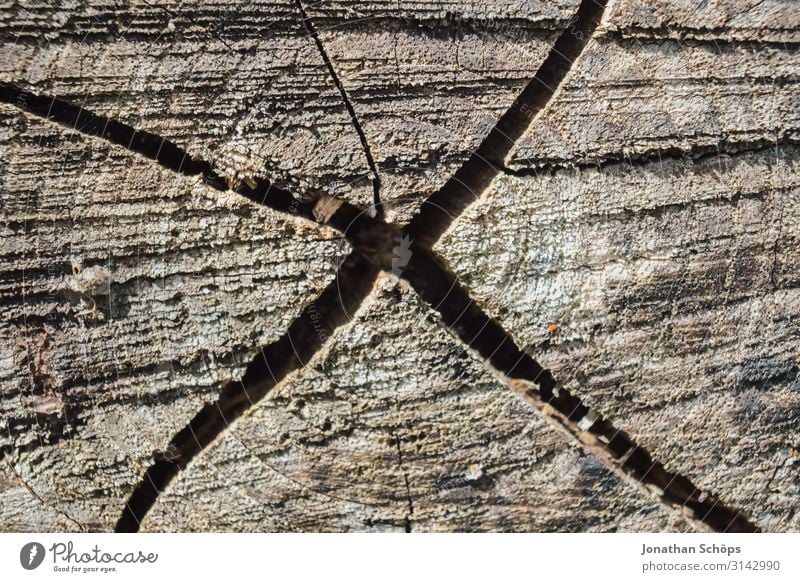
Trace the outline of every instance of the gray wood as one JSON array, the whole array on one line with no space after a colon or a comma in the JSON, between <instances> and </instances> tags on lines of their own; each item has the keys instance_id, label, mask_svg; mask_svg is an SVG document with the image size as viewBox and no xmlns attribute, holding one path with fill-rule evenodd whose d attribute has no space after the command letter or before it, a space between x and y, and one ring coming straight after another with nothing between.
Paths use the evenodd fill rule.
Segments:
<instances>
[{"instance_id":1,"label":"gray wood","mask_svg":"<svg viewBox=\"0 0 800 582\"><path fill-rule=\"evenodd\" d=\"M797 291L800 174L798 170L798 11L781 0L723 2L611 0L600 26L555 93L505 159L499 175L433 247L477 302L566 387L629 434L666 466L745 513L763 531L798 530L800 419L800 298ZM226 383L239 379L260 348L282 338L297 315L314 304L350 248L341 233L210 188L198 177L179 176L125 149L38 118L19 103L0 105L0 456L0 531L111 530L152 459ZM344 201L373 214L375 170L387 220L406 223L467 159L540 68L558 35L569 32L579 1L271 2L94 2L3 10L0 19L0 82L59 98L164 137L209 163L232 184L263 177L305 199L331 195L315 207L319 223L329 220ZM351 321L327 337L323 349L211 442L164 490L141 526L147 531L697 531L704 526L625 477L538 405L514 395L508 381L454 335L404 281L383 273Z\"/></svg>"},{"instance_id":2,"label":"gray wood","mask_svg":"<svg viewBox=\"0 0 800 582\"><path fill-rule=\"evenodd\" d=\"M525 531L692 530L692 525L622 481L600 462L553 429L539 414L514 396L450 335L407 286L385 274L350 324L336 332L330 347L219 440L162 496L144 524L144 531L218 530L223 531Z\"/></svg>"},{"instance_id":3,"label":"gray wood","mask_svg":"<svg viewBox=\"0 0 800 582\"><path fill-rule=\"evenodd\" d=\"M247 203L232 194L210 193L200 180L178 177L138 157L5 108L3 114L5 131L0 148L3 170L2 284L3 311L0 368L2 383L0 446L13 477L3 495L2 521L8 529L61 529L75 520L91 530L112 528L132 485L177 429L185 424L206 399L213 399L222 383L239 377L259 346L276 339L308 300L333 278L337 256L347 248L325 231ZM55 521L46 512L24 511L15 498L32 503L25 489L61 514ZM85 274L93 271L107 276L105 289Z\"/></svg>"}]
</instances>

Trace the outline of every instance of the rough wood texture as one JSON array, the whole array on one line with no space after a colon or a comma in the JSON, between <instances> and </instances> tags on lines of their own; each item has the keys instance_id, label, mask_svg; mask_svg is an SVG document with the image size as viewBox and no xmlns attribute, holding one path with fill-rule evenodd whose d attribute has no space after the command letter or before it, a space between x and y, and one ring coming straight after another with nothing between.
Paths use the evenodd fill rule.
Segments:
<instances>
[{"instance_id":1,"label":"rough wood texture","mask_svg":"<svg viewBox=\"0 0 800 582\"><path fill-rule=\"evenodd\" d=\"M743 516L743 525L774 531L798 530L800 414L799 182L797 8L780 0L612 2L572 1L435 2L274 0L267 2L81 2L71 6L8 7L0 12L0 89L6 97L0 107L0 303L0 530L122 529L125 505L143 531L309 531L688 531L727 528L668 502L664 491L631 478L627 460L651 456ZM210 182L208 174L183 176L108 141L71 131L26 106L25 93L58 98L165 138L208 162L233 185L262 177L290 190L309 206L276 213ZM520 379L491 359L516 343L550 369L558 382L641 444L616 463L593 444L589 414L564 421L547 403L549 376ZM424 202L462 168L466 196L438 225ZM473 310L459 308L468 298L424 248L450 227L434 249L471 295ZM381 221L385 219L436 232L423 243L403 242L401 229ZM148 504L138 496L152 471L165 481ZM603 18L589 38L578 38L589 7ZM333 274L350 248L363 268ZM499 118L520 111L510 134L496 136ZM519 380L537 381L542 391L517 398ZM478 305L497 320L490 325L474 315ZM555 44L579 58L561 63ZM198 428L196 447L178 437ZM206 412L235 409L230 419Z\"/></svg>"},{"instance_id":2,"label":"rough wood texture","mask_svg":"<svg viewBox=\"0 0 800 582\"><path fill-rule=\"evenodd\" d=\"M102 115L106 115L179 143L190 152L213 162L221 173L236 178L259 176L305 191L324 189L362 205L372 204L366 159L343 104L313 41L309 36L292 1L247 2L159 2L86 2L69 11L55 5L48 9L20 9L4 12L0 67L0 80L15 82L32 91L55 95Z\"/></svg>"},{"instance_id":3,"label":"rough wood texture","mask_svg":"<svg viewBox=\"0 0 800 582\"><path fill-rule=\"evenodd\" d=\"M205 399L213 398L222 382L239 377L258 347L278 337L294 316L333 276L338 254L346 248L328 232L256 207L228 194L210 193L200 180L178 177L136 156L3 107L3 132L0 142L3 218L0 240L3 258L0 297L3 306L0 376L2 380L0 451L13 468L0 505L0 520L7 529L58 529L75 525L66 516L92 530L112 527L134 483L172 434L187 422ZM56 522L43 511L24 511L32 501L24 488L61 514ZM86 276L87 272L101 275L102 284Z\"/></svg>"},{"instance_id":4,"label":"rough wood texture","mask_svg":"<svg viewBox=\"0 0 800 582\"><path fill-rule=\"evenodd\" d=\"M758 47L750 43L729 43L722 39L706 42L652 38L628 40L610 33L597 37L574 67L571 76L549 108L537 121L536 126L519 143L509 158L510 168L519 169L566 163L591 164L613 159L655 156L667 152L684 152L700 148L713 150L719 147L780 139L786 131L796 136L800 120L800 100L797 89L800 55L796 49L771 46Z\"/></svg>"},{"instance_id":5,"label":"rough wood texture","mask_svg":"<svg viewBox=\"0 0 800 582\"><path fill-rule=\"evenodd\" d=\"M352 6L351 2L309 2L308 13L317 24L319 35L361 122L380 176L384 201L388 206L387 219L407 222L425 198L442 186L477 146L535 73L559 33L575 12L578 1L477 3L476 2L410 3L380 2Z\"/></svg>"},{"instance_id":6,"label":"rough wood texture","mask_svg":"<svg viewBox=\"0 0 800 582\"><path fill-rule=\"evenodd\" d=\"M144 524L144 530L301 531L319 529L325 531L582 531L692 529L679 515L642 496L560 434L495 379L443 328L436 315L405 286L386 274L349 325L339 330L326 350L197 459L197 464L165 493Z\"/></svg>"},{"instance_id":7,"label":"rough wood texture","mask_svg":"<svg viewBox=\"0 0 800 582\"><path fill-rule=\"evenodd\" d=\"M587 403L610 418L621 419L636 439L668 466L740 506L752 506L755 520L767 530L797 530L800 525L796 511L800 481L793 458L800 443L800 298L797 292L800 168L798 164L798 54L795 48L730 43L732 38L799 22L765 6L747 21L716 8L714 42L672 41L662 37L661 26L710 27L687 19L686 12L644 8L630 3L613 3L607 33L599 35L575 65L561 91L508 158L514 175L499 176L483 199L454 224L437 248L483 306ZM634 42L618 35L634 23L642 28ZM781 28L781 39L791 40L794 29Z\"/></svg>"},{"instance_id":8,"label":"rough wood texture","mask_svg":"<svg viewBox=\"0 0 800 582\"><path fill-rule=\"evenodd\" d=\"M800 172L796 145L754 153L692 160L677 159L641 165L616 164L602 169L564 170L526 178L498 178L487 197L470 209L442 240L440 249L482 304L561 379L594 408L620 423L671 469L696 478L704 486L745 507L758 500L758 520L769 530L797 530L797 470L788 464L800 438L800 398L798 372L800 297L797 292Z\"/></svg>"},{"instance_id":9,"label":"rough wood texture","mask_svg":"<svg viewBox=\"0 0 800 582\"><path fill-rule=\"evenodd\" d=\"M703 0L696 2L681 0L661 0L655 3L645 0L627 0L613 4L613 13L609 23L609 29L624 31L628 36L687 38L692 38L722 41L752 41L751 46L758 48L763 42L774 42L784 45L797 43L800 37L797 27L798 19L796 6L789 0L731 0L727 1Z\"/></svg>"}]
</instances>

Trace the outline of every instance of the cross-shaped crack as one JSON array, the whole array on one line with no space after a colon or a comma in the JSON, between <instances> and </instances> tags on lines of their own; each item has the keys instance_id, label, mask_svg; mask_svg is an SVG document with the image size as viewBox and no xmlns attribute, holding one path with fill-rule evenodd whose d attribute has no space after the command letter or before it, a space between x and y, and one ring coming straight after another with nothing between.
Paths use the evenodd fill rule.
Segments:
<instances>
[{"instance_id":1,"label":"cross-shaped crack","mask_svg":"<svg viewBox=\"0 0 800 582\"><path fill-rule=\"evenodd\" d=\"M670 472L626 434L564 389L559 389L551 373L518 346L501 325L486 314L431 249L451 223L472 202L481 196L504 166L507 154L553 97L602 20L606 4L605 0L583 0L576 16L559 37L538 72L468 160L440 190L431 195L407 228L402 228L353 205L323 194L303 200L261 178L232 182L221 177L207 161L191 157L183 148L161 137L96 114L53 97L32 94L13 85L0 84L0 100L85 134L104 139L159 163L163 167L180 174L201 177L208 186L219 191L231 191L274 210L334 228L343 234L354 250L340 268L334 281L297 317L279 340L261 349L240 381L225 385L215 403L204 406L184 429L180 430L146 472L128 500L115 530L136 531L166 485L237 418L272 390L291 372L304 366L369 293L379 270L393 272L406 280L423 300L436 309L451 332L476 353L510 388L608 466L647 493L656 492L665 504L683 509L695 522L716 531L754 531L758 528L741 513L708 492L702 491L683 475ZM369 157L366 141L350 106L351 115ZM396 248L404 249L403 264L398 269ZM338 87L344 93L327 58L320 48ZM370 167L378 180L371 157Z\"/></svg>"}]
</instances>

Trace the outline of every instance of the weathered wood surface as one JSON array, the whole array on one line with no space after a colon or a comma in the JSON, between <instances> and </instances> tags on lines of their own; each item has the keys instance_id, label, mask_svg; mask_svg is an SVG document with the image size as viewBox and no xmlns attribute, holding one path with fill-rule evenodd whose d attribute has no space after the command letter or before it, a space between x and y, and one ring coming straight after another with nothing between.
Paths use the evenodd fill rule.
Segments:
<instances>
[{"instance_id":1,"label":"weathered wood surface","mask_svg":"<svg viewBox=\"0 0 800 582\"><path fill-rule=\"evenodd\" d=\"M788 133L796 136L800 118L800 101L797 76L800 54L796 48L779 43L762 46L752 41L733 42L723 32L714 38L700 40L674 40L657 36L628 38L612 29L605 35L598 36L574 66L570 78L527 136L519 142L509 158L510 167L520 169L566 163L590 164L613 158L639 158L669 152L685 152L699 149L712 150L727 145L746 145L760 141L773 142Z\"/></svg>"},{"instance_id":2,"label":"weathered wood surface","mask_svg":"<svg viewBox=\"0 0 800 582\"><path fill-rule=\"evenodd\" d=\"M695 23L683 13L631 4L614 4L605 33L589 45L550 107L534 123L508 161L515 174L498 177L485 196L454 223L437 248L489 312L591 406L624 425L657 458L738 506L751 506L757 522L769 530L798 530L800 515L796 514L800 481L794 461L800 438L800 297L797 292L800 251L800 154L797 76L800 52L790 46L761 46L749 26L767 31L769 40L794 41L800 17L783 3L767 3L744 23L739 12L716 9L715 17ZM665 40L661 27L704 28L720 27L701 42ZM623 36L633 23L642 29L633 43ZM755 39L741 44L729 41L740 36Z\"/></svg>"},{"instance_id":3,"label":"weathered wood surface","mask_svg":"<svg viewBox=\"0 0 800 582\"><path fill-rule=\"evenodd\" d=\"M539 68L553 42L575 12L578 2L568 0L556 2L523 2L363 3L359 7L350 2L309 3L308 13L316 23L321 38L363 126L382 183L383 201L389 204L388 218L406 223L419 208L421 201L442 186L475 149Z\"/></svg>"},{"instance_id":4,"label":"weathered wood surface","mask_svg":"<svg viewBox=\"0 0 800 582\"><path fill-rule=\"evenodd\" d=\"M3 493L2 517L5 529L58 529L75 525L63 520L66 515L90 529L112 528L132 485L173 433L190 419L204 399L213 399L223 381L238 378L258 347L277 338L307 301L333 278L337 256L346 248L328 232L241 201L232 194L210 193L201 181L176 176L141 158L5 108L1 143L3 223L2 236L3 272L0 287L3 308L0 371L2 383L0 447L14 477ZM38 508L26 486L59 514L52 518ZM90 269L105 276L104 285L94 285L84 275Z\"/></svg>"},{"instance_id":5,"label":"weathered wood surface","mask_svg":"<svg viewBox=\"0 0 800 582\"><path fill-rule=\"evenodd\" d=\"M696 2L681 0L661 0L655 3L644 0L627 0L614 4L609 24L610 29L620 31L631 37L639 36L654 38L664 37L714 40L718 42L733 41L753 41L755 49L763 42L797 43L800 37L797 27L798 19L796 7L791 0L731 0L726 2L711 0L700 0Z\"/></svg>"},{"instance_id":6,"label":"weathered wood surface","mask_svg":"<svg viewBox=\"0 0 800 582\"><path fill-rule=\"evenodd\" d=\"M294 3L288 0L273 1L130 3L87 2L70 11L57 6L4 11L1 76L33 91L53 95L179 143L191 153L210 160L223 174L233 177L262 176L303 191L324 188L365 206L373 201L365 157L338 92L332 82L313 40L309 37Z\"/></svg>"},{"instance_id":7,"label":"weathered wood surface","mask_svg":"<svg viewBox=\"0 0 800 582\"><path fill-rule=\"evenodd\" d=\"M535 530L540 531L637 529L656 531L667 529L692 530L680 516L643 497L556 431L487 372L475 357L468 353L406 285L385 274L351 323L335 334L329 348L218 441L173 486L146 520L144 530L190 530L459 531Z\"/></svg>"},{"instance_id":8,"label":"weathered wood surface","mask_svg":"<svg viewBox=\"0 0 800 582\"><path fill-rule=\"evenodd\" d=\"M472 207L442 240L440 250L474 291L476 299L575 392L598 410L620 423L672 470L695 477L705 486L742 507L757 499L759 516L768 529L797 529L797 472L787 464L800 438L800 397L798 375L800 297L797 287L800 177L797 146L694 161L678 159L633 166L623 163L597 169L563 170L527 178L498 178L487 197ZM525 233L520 235L520 217L524 217Z\"/></svg>"},{"instance_id":9,"label":"weathered wood surface","mask_svg":"<svg viewBox=\"0 0 800 582\"><path fill-rule=\"evenodd\" d=\"M631 434L660 461L743 511L765 531L797 530L800 477L793 455L800 444L800 297L796 295L798 258L798 11L787 1L704 2L612 0L601 25L557 92L509 154L505 168L435 247L479 303L567 387ZM179 177L134 154L31 116L20 105L0 105L0 198L2 202L0 382L0 529L13 530L111 529L152 458L226 382L240 377L258 348L276 340L329 282L348 246L338 234L205 187L200 178ZM232 178L265 177L306 197L322 191L370 211L376 169L387 218L405 223L464 162L540 67L557 36L569 27L579 2L285 2L255 3L81 3L74 8L8 8L0 15L0 81L57 97L170 139ZM164 491L143 523L143 530L307 531L694 530L698 525L630 484L511 393L403 282L383 274L351 322L334 333L306 367L290 376L210 445Z\"/></svg>"}]
</instances>

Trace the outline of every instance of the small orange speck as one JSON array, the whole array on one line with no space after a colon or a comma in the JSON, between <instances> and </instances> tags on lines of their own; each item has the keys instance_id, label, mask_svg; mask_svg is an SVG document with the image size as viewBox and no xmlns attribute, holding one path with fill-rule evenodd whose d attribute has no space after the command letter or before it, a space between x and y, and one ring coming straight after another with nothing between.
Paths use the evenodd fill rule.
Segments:
<instances>
[{"instance_id":1,"label":"small orange speck","mask_svg":"<svg viewBox=\"0 0 800 582\"><path fill-rule=\"evenodd\" d=\"M547 330L551 333L553 333L558 330L558 325L553 323L552 323L547 326Z\"/></svg>"},{"instance_id":2,"label":"small orange speck","mask_svg":"<svg viewBox=\"0 0 800 582\"><path fill-rule=\"evenodd\" d=\"M791 455L793 458L797 457L799 453L798 452L796 449L793 449Z\"/></svg>"}]
</instances>

